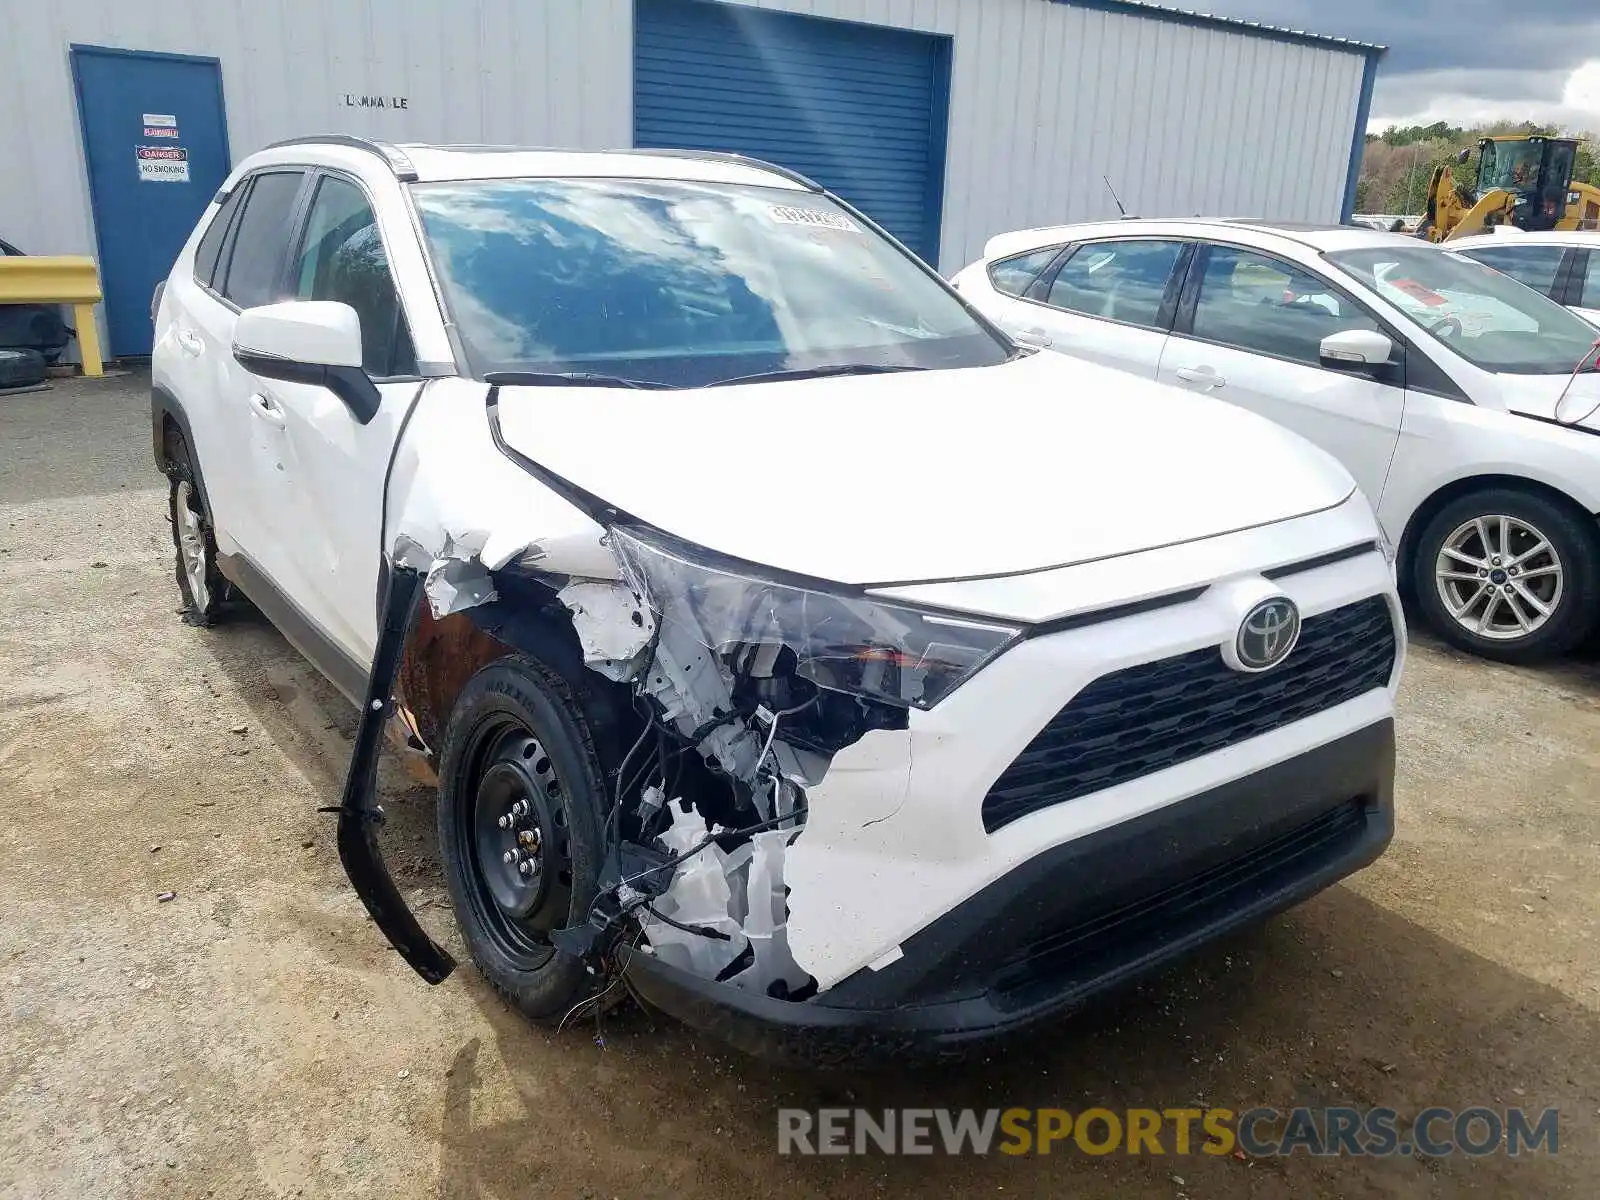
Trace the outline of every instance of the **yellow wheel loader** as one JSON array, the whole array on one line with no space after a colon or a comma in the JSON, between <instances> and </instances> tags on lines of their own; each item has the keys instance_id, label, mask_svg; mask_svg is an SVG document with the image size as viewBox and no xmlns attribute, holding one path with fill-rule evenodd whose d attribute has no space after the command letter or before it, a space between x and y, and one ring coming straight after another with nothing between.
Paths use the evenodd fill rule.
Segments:
<instances>
[{"instance_id":1,"label":"yellow wheel loader","mask_svg":"<svg viewBox=\"0 0 1600 1200\"><path fill-rule=\"evenodd\" d=\"M1435 168L1428 188L1426 208L1416 236L1435 242L1486 232L1504 224L1528 231L1600 229L1600 188L1573 180L1578 141L1540 136L1498 136L1481 139L1475 188L1457 184L1449 164ZM1464 150L1456 161L1464 165L1470 153Z\"/></svg>"}]
</instances>

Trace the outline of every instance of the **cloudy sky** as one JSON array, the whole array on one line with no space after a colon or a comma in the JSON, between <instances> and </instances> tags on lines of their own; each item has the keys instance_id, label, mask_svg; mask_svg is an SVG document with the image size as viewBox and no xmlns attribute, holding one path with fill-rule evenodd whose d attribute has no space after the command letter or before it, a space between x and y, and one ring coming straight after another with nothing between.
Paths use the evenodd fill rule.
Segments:
<instances>
[{"instance_id":1,"label":"cloudy sky","mask_svg":"<svg viewBox=\"0 0 1600 1200\"><path fill-rule=\"evenodd\" d=\"M1390 50L1380 65L1369 130L1375 132L1392 124L1428 123L1442 118L1458 124L1491 119L1530 119L1600 130L1600 0L1335 0L1188 0L1176 6L1385 44Z\"/></svg>"}]
</instances>

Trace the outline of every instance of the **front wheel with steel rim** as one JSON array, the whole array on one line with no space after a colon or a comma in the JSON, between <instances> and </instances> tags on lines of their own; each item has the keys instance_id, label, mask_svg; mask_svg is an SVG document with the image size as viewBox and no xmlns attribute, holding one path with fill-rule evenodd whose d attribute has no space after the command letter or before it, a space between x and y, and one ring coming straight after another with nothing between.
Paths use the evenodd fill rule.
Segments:
<instances>
[{"instance_id":1,"label":"front wheel with steel rim","mask_svg":"<svg viewBox=\"0 0 1600 1200\"><path fill-rule=\"evenodd\" d=\"M557 1020L590 991L592 982L582 963L552 946L551 933L584 920L595 896L601 853L601 820L605 791L587 720L574 691L561 677L533 659L518 655L485 666L463 689L452 710L442 744L438 816L442 863L463 937L483 975L519 1009L536 1020Z\"/></svg>"},{"instance_id":2,"label":"front wheel with steel rim","mask_svg":"<svg viewBox=\"0 0 1600 1200\"><path fill-rule=\"evenodd\" d=\"M1527 662L1564 653L1584 641L1594 629L1600 563L1594 522L1560 503L1535 493L1496 487L1460 497L1434 515L1418 539L1414 564L1417 598L1437 632L1454 644L1484 656L1510 662Z\"/></svg>"},{"instance_id":3,"label":"front wheel with steel rim","mask_svg":"<svg viewBox=\"0 0 1600 1200\"><path fill-rule=\"evenodd\" d=\"M169 468L169 513L175 553L176 579L184 604L184 618L194 624L209 625L215 621L227 591L227 584L217 566L217 549L212 529L196 484L187 446L179 437L169 449L171 461Z\"/></svg>"}]
</instances>

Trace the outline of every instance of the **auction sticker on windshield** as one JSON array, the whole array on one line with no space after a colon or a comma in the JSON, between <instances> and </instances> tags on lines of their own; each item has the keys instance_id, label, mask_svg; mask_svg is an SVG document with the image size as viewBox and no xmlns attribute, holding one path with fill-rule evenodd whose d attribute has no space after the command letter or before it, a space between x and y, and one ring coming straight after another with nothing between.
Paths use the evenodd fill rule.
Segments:
<instances>
[{"instance_id":1,"label":"auction sticker on windshield","mask_svg":"<svg viewBox=\"0 0 1600 1200\"><path fill-rule=\"evenodd\" d=\"M772 219L783 223L816 228L824 228L855 233L860 232L859 227L845 215L825 211L774 205L771 210Z\"/></svg>"}]
</instances>

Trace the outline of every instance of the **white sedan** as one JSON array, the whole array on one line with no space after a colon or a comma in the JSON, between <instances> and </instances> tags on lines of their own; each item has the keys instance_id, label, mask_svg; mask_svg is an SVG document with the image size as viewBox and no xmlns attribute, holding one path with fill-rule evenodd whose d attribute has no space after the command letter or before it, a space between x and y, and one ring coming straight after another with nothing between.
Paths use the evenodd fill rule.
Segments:
<instances>
[{"instance_id":1,"label":"white sedan","mask_svg":"<svg viewBox=\"0 0 1600 1200\"><path fill-rule=\"evenodd\" d=\"M1488 657L1519 662L1560 654L1588 639L1600 617L1600 377L1595 368L1596 330L1545 296L1469 258L1398 235L1355 228L1212 220L1140 220L1025 230L991 238L981 259L953 279L962 294L1019 339L1232 402L1294 429L1341 459L1374 503L1401 572L1433 626L1452 643Z\"/></svg>"},{"instance_id":2,"label":"white sedan","mask_svg":"<svg viewBox=\"0 0 1600 1200\"><path fill-rule=\"evenodd\" d=\"M1600 232L1573 231L1523 232L1503 231L1451 240L1448 248L1498 269L1579 313L1592 324L1600 326Z\"/></svg>"}]
</instances>

